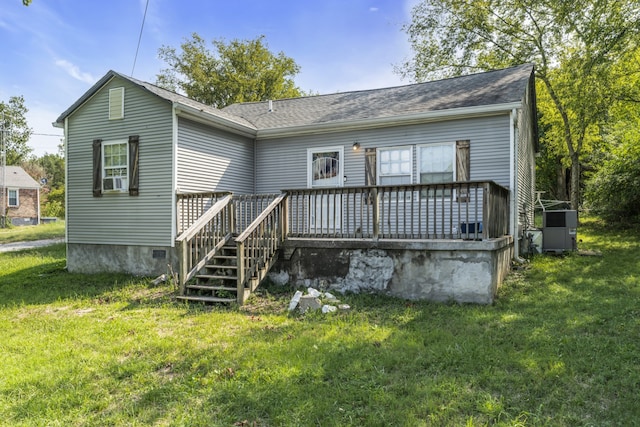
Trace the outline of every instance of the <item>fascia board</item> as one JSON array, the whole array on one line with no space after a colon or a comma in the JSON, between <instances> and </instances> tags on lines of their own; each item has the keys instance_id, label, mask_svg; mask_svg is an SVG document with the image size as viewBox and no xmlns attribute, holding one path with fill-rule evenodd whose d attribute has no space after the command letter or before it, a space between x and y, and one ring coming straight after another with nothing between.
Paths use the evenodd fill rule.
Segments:
<instances>
[{"instance_id":1,"label":"fascia board","mask_svg":"<svg viewBox=\"0 0 640 427\"><path fill-rule=\"evenodd\" d=\"M62 128L64 125L64 120L71 116L82 107L92 99L96 94L102 90L102 88L114 79L115 75L111 73L108 73L82 96L70 107L58 117L55 122L52 123L54 127Z\"/></svg>"}]
</instances>

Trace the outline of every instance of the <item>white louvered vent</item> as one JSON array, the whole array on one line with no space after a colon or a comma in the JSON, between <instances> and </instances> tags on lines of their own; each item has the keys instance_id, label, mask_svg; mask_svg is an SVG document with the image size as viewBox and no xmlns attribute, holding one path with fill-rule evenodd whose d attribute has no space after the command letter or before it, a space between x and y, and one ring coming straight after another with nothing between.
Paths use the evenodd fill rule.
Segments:
<instances>
[{"instance_id":1,"label":"white louvered vent","mask_svg":"<svg viewBox=\"0 0 640 427\"><path fill-rule=\"evenodd\" d=\"M118 87L120 88L109 89L109 120L115 120L124 118L124 87Z\"/></svg>"}]
</instances>

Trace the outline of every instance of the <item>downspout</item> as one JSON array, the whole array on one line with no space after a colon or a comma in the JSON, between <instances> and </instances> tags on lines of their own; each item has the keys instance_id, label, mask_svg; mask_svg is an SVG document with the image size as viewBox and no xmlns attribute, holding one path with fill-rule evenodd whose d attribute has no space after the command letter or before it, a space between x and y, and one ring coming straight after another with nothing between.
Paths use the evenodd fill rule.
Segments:
<instances>
[{"instance_id":1,"label":"downspout","mask_svg":"<svg viewBox=\"0 0 640 427\"><path fill-rule=\"evenodd\" d=\"M171 217L171 240L170 247L174 248L177 235L177 195L178 189L177 166L177 161L178 125L178 121L176 111L176 103L172 103L172 108L172 178Z\"/></svg>"},{"instance_id":2,"label":"downspout","mask_svg":"<svg viewBox=\"0 0 640 427\"><path fill-rule=\"evenodd\" d=\"M519 191L518 174L518 140L517 113L517 109L513 108L511 112L510 117L510 155L511 161L510 170L510 186L511 190L510 195L510 233L513 237L514 241L514 253L513 258L520 261L519 250L518 221L518 198L517 196Z\"/></svg>"},{"instance_id":3,"label":"downspout","mask_svg":"<svg viewBox=\"0 0 640 427\"><path fill-rule=\"evenodd\" d=\"M65 160L64 162L65 164L65 240L67 248L66 249L66 253L69 254L68 241L69 243L68 232L69 228L68 215L69 211L68 206L69 191L68 184L69 169L68 136L68 116L64 120L64 146L63 144Z\"/></svg>"}]
</instances>

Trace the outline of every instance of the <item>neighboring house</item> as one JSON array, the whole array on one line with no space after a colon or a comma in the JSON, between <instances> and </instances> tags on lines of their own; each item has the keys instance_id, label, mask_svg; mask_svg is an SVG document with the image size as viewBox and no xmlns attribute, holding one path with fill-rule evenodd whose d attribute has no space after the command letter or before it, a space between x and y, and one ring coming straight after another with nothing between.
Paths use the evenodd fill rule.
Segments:
<instances>
[{"instance_id":1,"label":"neighboring house","mask_svg":"<svg viewBox=\"0 0 640 427\"><path fill-rule=\"evenodd\" d=\"M341 285L341 289L375 289L409 298L490 302L519 247L523 224L533 221L535 154L538 148L533 65L524 65L507 69L406 86L235 105L219 110L111 70L55 121L65 131L67 172L67 264L69 271L121 271L149 276L166 272L168 265L180 272L183 294L193 290L185 280L198 275L201 289L211 285L205 277L225 283L210 265L231 243L243 256L236 256L238 300L242 301L280 257L275 267L296 284Z\"/></svg>"},{"instance_id":2,"label":"neighboring house","mask_svg":"<svg viewBox=\"0 0 640 427\"><path fill-rule=\"evenodd\" d=\"M6 209L6 213L3 213L13 225L35 225L39 224L40 212L40 202L39 197L40 185L19 166L6 166L6 172L0 165L0 205Z\"/></svg>"}]
</instances>

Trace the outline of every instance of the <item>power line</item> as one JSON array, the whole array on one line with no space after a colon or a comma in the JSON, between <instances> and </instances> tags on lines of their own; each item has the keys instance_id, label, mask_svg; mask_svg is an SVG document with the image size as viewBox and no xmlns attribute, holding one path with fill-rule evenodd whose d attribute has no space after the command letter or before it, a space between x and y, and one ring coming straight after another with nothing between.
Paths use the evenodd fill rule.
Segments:
<instances>
[{"instance_id":1,"label":"power line","mask_svg":"<svg viewBox=\"0 0 640 427\"><path fill-rule=\"evenodd\" d=\"M137 60L140 45L143 32L144 25L146 20L147 11L149 3L149 0L147 0L144 13L140 31L135 55L132 69L130 77L133 77L133 75L135 68Z\"/></svg>"}]
</instances>

